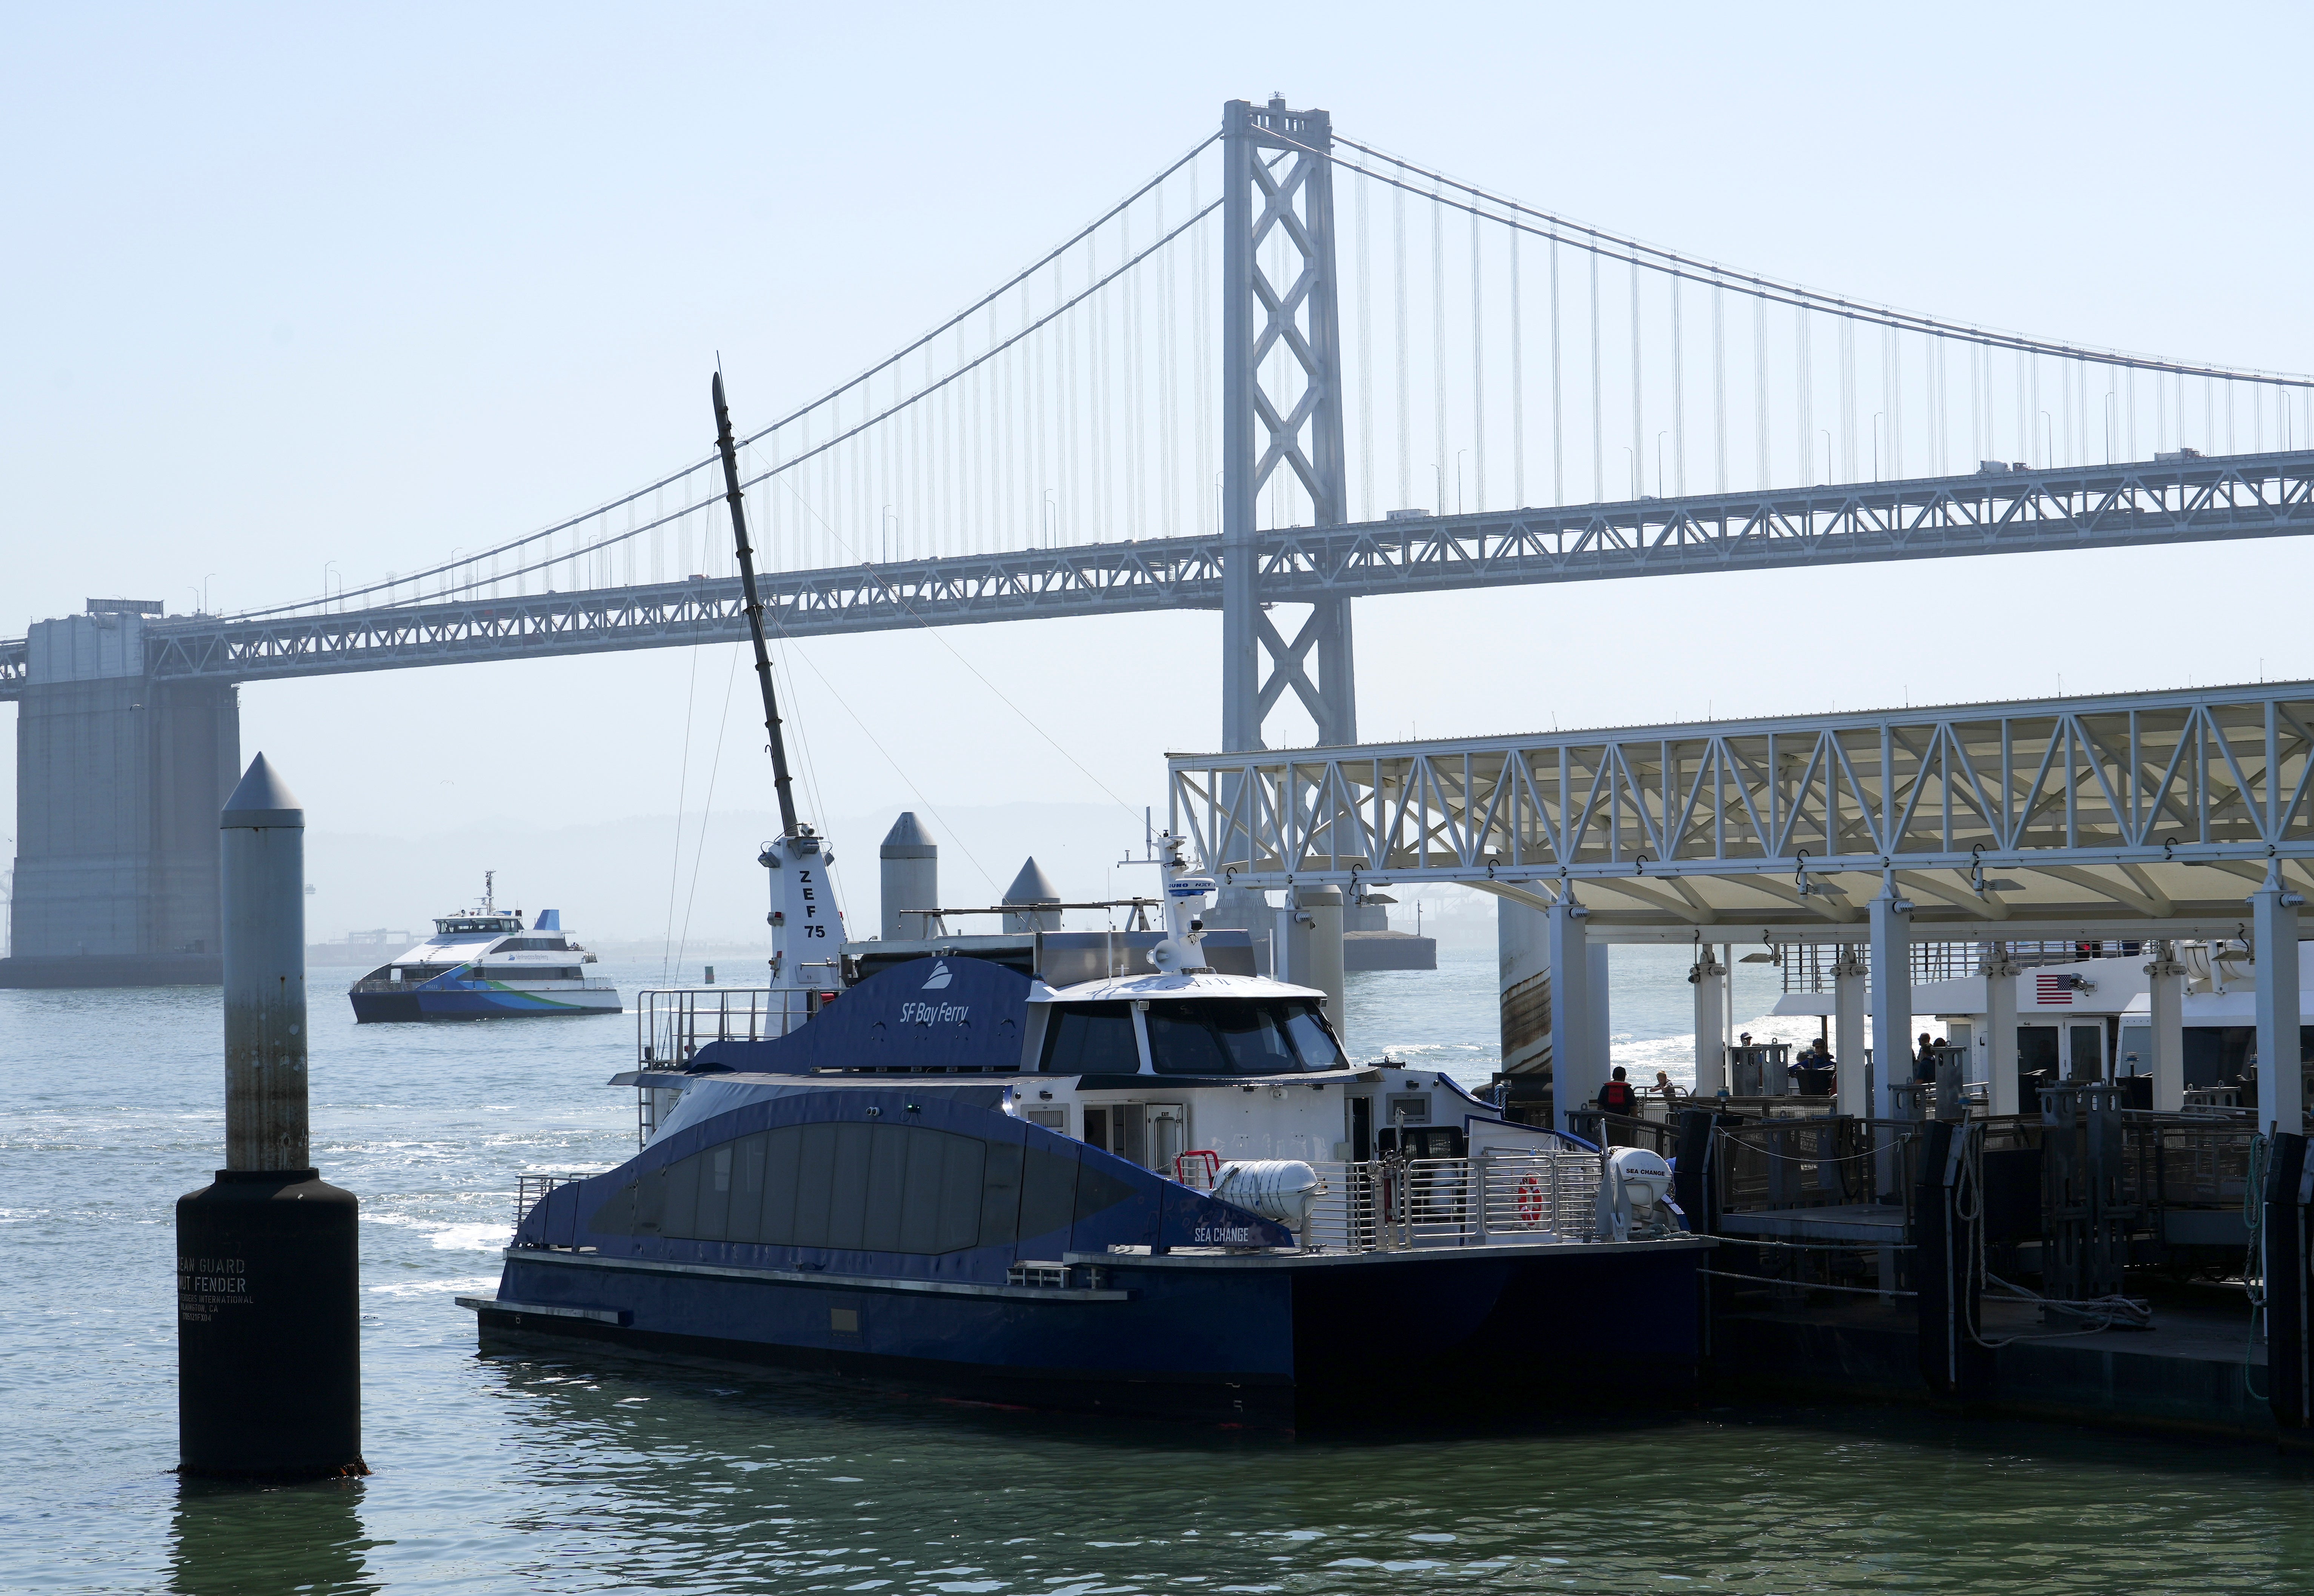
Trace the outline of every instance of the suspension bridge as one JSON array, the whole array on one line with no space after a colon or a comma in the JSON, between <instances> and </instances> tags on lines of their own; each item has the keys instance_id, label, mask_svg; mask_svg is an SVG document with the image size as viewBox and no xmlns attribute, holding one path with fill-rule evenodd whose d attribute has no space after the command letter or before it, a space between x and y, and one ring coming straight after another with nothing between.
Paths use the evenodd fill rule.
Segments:
<instances>
[{"instance_id":1,"label":"suspension bridge","mask_svg":"<svg viewBox=\"0 0 2314 1596\"><path fill-rule=\"evenodd\" d=\"M1230 102L1219 128L1055 248L948 319L747 437L743 450L777 636L1172 609L1221 612L1223 750L1356 741L1352 602L1391 593L2298 533L2314 529L2314 378L2039 339L1828 293L1574 221L1338 133L1327 112ZM733 640L745 631L709 454L632 490L480 551L230 615L165 616L157 604L104 599L0 645L0 697L18 702L19 785L12 948L0 981L44 984L215 977L217 808L239 768L237 686L281 677Z\"/></svg>"}]
</instances>

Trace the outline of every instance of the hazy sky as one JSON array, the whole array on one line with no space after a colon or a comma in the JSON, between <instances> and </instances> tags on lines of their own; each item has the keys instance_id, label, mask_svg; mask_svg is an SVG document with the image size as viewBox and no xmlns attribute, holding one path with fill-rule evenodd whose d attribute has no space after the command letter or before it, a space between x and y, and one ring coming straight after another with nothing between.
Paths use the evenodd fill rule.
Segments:
<instances>
[{"instance_id":1,"label":"hazy sky","mask_svg":"<svg viewBox=\"0 0 2314 1596\"><path fill-rule=\"evenodd\" d=\"M2056 338L2287 370L2314 369L2306 283L2304 8L1509 6L1155 7L66 7L17 4L0 13L5 354L0 360L0 631L118 593L228 610L314 592L329 560L356 579L485 545L638 484L709 443L702 388L720 348L744 425L826 386L975 297L1206 134L1230 96L1329 107L1344 131L1601 225L1839 292ZM2308 546L2289 542L1362 600L1359 692L1365 735L1437 734L2049 693L2314 673L2314 641L2287 595L2314 577ZM716 648L259 683L243 690L243 753L265 749L329 830L413 837L479 819L578 823L675 811L691 706L691 807L730 693L720 801L766 807L746 673ZM1161 794L1162 753L1218 742L1218 616L1210 613L834 639L799 649L795 710L822 813L1117 798L1120 842Z\"/></svg>"}]
</instances>

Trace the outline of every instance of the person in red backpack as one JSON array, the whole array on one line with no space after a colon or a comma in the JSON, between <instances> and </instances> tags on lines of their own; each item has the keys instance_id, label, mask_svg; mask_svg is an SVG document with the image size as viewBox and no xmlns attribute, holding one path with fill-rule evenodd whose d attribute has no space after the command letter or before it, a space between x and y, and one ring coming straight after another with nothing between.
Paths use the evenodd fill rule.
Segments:
<instances>
[{"instance_id":1,"label":"person in red backpack","mask_svg":"<svg viewBox=\"0 0 2314 1596\"><path fill-rule=\"evenodd\" d=\"M1598 1107L1607 1114L1629 1117L1637 1115L1638 1109L1638 1092L1628 1081L1625 1067L1617 1066L1612 1069L1611 1080L1601 1088L1596 1100Z\"/></svg>"}]
</instances>

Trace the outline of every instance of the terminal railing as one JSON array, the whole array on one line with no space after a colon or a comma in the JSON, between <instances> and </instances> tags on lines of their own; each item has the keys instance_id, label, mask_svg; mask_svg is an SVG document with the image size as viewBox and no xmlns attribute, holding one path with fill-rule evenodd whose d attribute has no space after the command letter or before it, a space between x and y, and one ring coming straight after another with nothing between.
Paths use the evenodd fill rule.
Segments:
<instances>
[{"instance_id":1,"label":"terminal railing","mask_svg":"<svg viewBox=\"0 0 2314 1596\"><path fill-rule=\"evenodd\" d=\"M1909 955L1910 978L1917 983L1978 975L1990 950L1990 941L1925 939L1912 943ZM2078 940L2021 939L2002 942L2009 961L2028 967L2086 961L2092 958L2137 956L2143 945L2138 940ZM1772 956L1780 968L1784 992L1819 994L1833 991L1833 970L1843 952L1841 946L1806 943L1775 948ZM1847 948L1849 956L1868 967L1868 949L1859 942Z\"/></svg>"},{"instance_id":2,"label":"terminal railing","mask_svg":"<svg viewBox=\"0 0 2314 1596\"><path fill-rule=\"evenodd\" d=\"M2239 1208L2250 1178L2251 1150L2257 1134L2253 1122L2197 1117L2126 1115L2124 1129L2136 1156L2131 1160L2143 1200L2166 1207Z\"/></svg>"},{"instance_id":3,"label":"terminal railing","mask_svg":"<svg viewBox=\"0 0 2314 1596\"><path fill-rule=\"evenodd\" d=\"M1912 1122L1829 1115L1821 1117L1762 1119L1718 1127L1712 1161L1718 1204L1722 1212L1869 1204L1888 1197L1909 1206L1917 1162L1920 1126Z\"/></svg>"}]
</instances>

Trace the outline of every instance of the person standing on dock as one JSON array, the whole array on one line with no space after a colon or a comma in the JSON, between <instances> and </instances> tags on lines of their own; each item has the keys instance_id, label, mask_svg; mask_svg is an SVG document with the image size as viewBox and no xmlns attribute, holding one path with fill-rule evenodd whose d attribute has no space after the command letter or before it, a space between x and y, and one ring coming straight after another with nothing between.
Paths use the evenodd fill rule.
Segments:
<instances>
[{"instance_id":1,"label":"person standing on dock","mask_svg":"<svg viewBox=\"0 0 2314 1596\"><path fill-rule=\"evenodd\" d=\"M1936 1046L1928 1032L1918 1035L1918 1046L1913 1063L1913 1078L1916 1082L1933 1082L1936 1078L1938 1062Z\"/></svg>"}]
</instances>

